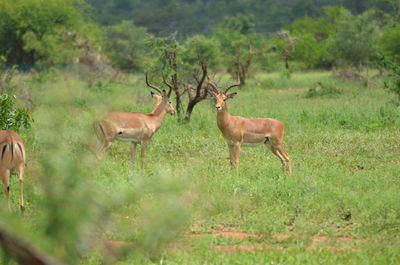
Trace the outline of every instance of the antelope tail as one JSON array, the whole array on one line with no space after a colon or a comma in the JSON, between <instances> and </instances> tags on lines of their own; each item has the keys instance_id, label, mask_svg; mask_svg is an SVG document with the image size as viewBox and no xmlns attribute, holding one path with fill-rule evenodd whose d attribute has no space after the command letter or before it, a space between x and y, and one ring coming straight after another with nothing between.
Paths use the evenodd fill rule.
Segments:
<instances>
[{"instance_id":1,"label":"antelope tail","mask_svg":"<svg viewBox=\"0 0 400 265\"><path fill-rule=\"evenodd\" d=\"M8 143L4 143L2 147L0 147L1 153L0 159L2 162L5 157L6 153L9 153L10 158L10 162L12 162L13 161L15 156L19 154L25 163L25 153L24 149L21 145L20 143L10 142L6 142ZM8 148L8 152L7 150Z\"/></svg>"}]
</instances>

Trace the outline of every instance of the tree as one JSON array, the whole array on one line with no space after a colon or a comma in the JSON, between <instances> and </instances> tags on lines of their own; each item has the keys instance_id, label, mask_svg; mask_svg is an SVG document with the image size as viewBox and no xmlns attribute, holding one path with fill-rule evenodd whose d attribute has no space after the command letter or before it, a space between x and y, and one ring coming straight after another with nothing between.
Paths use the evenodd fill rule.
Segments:
<instances>
[{"instance_id":1,"label":"tree","mask_svg":"<svg viewBox=\"0 0 400 265\"><path fill-rule=\"evenodd\" d=\"M336 33L333 37L333 43L331 51L339 64L350 65L358 67L365 65L375 64L379 57L378 41L380 37L380 33L379 26L376 20L372 19L374 14L373 11L368 11L358 16L354 16L349 12L343 12L338 24L338 28Z\"/></svg>"},{"instance_id":2,"label":"tree","mask_svg":"<svg viewBox=\"0 0 400 265\"><path fill-rule=\"evenodd\" d=\"M147 40L147 29L143 27L138 27L131 21L122 21L121 23L116 25L105 27L105 50L113 65L124 70L134 70L138 71L143 69L143 62L148 51Z\"/></svg>"},{"instance_id":3,"label":"tree","mask_svg":"<svg viewBox=\"0 0 400 265\"><path fill-rule=\"evenodd\" d=\"M229 72L234 76L239 75L242 84L245 84L245 81L250 72L253 61L254 48L252 43L257 34L254 33L254 25L249 17L238 15L240 16L226 18L219 28L217 28L213 36L220 44L225 64Z\"/></svg>"},{"instance_id":4,"label":"tree","mask_svg":"<svg viewBox=\"0 0 400 265\"><path fill-rule=\"evenodd\" d=\"M301 62L305 65L308 70L316 66L320 62L323 52L323 48L311 33L307 33L295 38L297 39L293 54L293 59Z\"/></svg>"},{"instance_id":5,"label":"tree","mask_svg":"<svg viewBox=\"0 0 400 265\"><path fill-rule=\"evenodd\" d=\"M400 62L400 25L397 25L397 26L389 28L384 32L382 37L380 41L380 44L382 48L383 53L391 60L399 64Z\"/></svg>"},{"instance_id":6,"label":"tree","mask_svg":"<svg viewBox=\"0 0 400 265\"><path fill-rule=\"evenodd\" d=\"M182 121L183 111L183 95L187 92L188 99L188 103L183 121L190 122L192 113L196 105L207 97L208 93L206 81L210 69L215 69L220 63L220 55L219 42L212 38L208 38L201 35L197 35L187 39L183 44L173 39L157 38L153 36L151 46L153 49L153 60L148 67L153 72L157 73L162 79L164 84L170 88L174 92L176 101L176 109L178 114L178 118Z\"/></svg>"},{"instance_id":7,"label":"tree","mask_svg":"<svg viewBox=\"0 0 400 265\"><path fill-rule=\"evenodd\" d=\"M205 81L208 74L208 70L212 67L216 67L219 63L220 57L220 51L219 44L213 39L205 37L201 35L197 35L185 40L182 60L184 71L184 75L186 75L186 89L189 101L186 110L184 121L186 122L190 122L192 112L196 105L207 97L208 91Z\"/></svg>"},{"instance_id":8,"label":"tree","mask_svg":"<svg viewBox=\"0 0 400 265\"><path fill-rule=\"evenodd\" d=\"M185 92L178 78L178 66L181 62L180 52L182 51L182 47L180 43L172 36L171 38L160 38L152 36L148 40L149 45L152 49L151 55L146 63L146 68L153 72L157 73L163 78L164 84L168 85L172 90L174 92L176 101L175 105L175 109L177 112L178 119L181 119L182 115L182 94ZM172 80L167 84L167 79Z\"/></svg>"},{"instance_id":9,"label":"tree","mask_svg":"<svg viewBox=\"0 0 400 265\"><path fill-rule=\"evenodd\" d=\"M276 44L282 54L282 58L284 62L285 69L288 71L289 69L289 58L291 58L295 48L297 41L297 37L292 36L286 31L280 31L276 33L277 40Z\"/></svg>"},{"instance_id":10,"label":"tree","mask_svg":"<svg viewBox=\"0 0 400 265\"><path fill-rule=\"evenodd\" d=\"M66 63L71 61L77 57L78 51L77 43L79 39L89 40L96 43L98 31L97 27L93 24L87 21L85 13L87 8L84 0L49 0L45 2L45 9L42 1L36 0L4 0L0 2L0 54L6 57L7 64L33 64L39 62L47 64Z\"/></svg>"}]
</instances>

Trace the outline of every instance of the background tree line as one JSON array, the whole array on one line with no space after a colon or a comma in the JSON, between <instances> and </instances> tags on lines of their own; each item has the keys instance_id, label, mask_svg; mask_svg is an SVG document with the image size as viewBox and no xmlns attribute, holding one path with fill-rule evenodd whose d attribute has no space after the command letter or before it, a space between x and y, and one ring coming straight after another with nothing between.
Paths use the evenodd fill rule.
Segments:
<instances>
[{"instance_id":1,"label":"background tree line","mask_svg":"<svg viewBox=\"0 0 400 265\"><path fill-rule=\"evenodd\" d=\"M358 1L332 0L316 1L302 0L230 1L186 0L152 0L148 1L118 0L109 1L99 0L48 0L44 9L42 1L34 0L20 1L3 0L0 4L0 56L7 65L20 64L41 64L45 65L66 64L75 61L89 51L105 54L110 58L113 65L126 70L143 70L150 53L149 36L166 37L183 44L190 37L200 35L218 42L222 57L221 62L231 73L235 63L235 68L256 66L262 70L278 70L279 58L286 53L288 59L295 62L294 66L303 69L328 68L334 66L375 64L382 53L395 61L399 59L399 32L400 4L394 0L380 0ZM292 45L279 38L279 31L286 31L293 41ZM241 69L243 77L246 69Z\"/></svg>"},{"instance_id":2,"label":"background tree line","mask_svg":"<svg viewBox=\"0 0 400 265\"><path fill-rule=\"evenodd\" d=\"M179 117L183 117L181 96L187 94L190 102L186 110L185 119L190 121L190 114L196 104L206 97L203 75L218 72L229 72L234 79L238 75L243 85L250 73L258 71L279 71L283 69L285 73L295 70L330 69L334 67L351 66L360 69L365 66L378 67L388 65L381 63L383 56L392 63L400 63L400 3L395 0L348 1L340 0L311 1L307 0L263 1L225 1L153 0L149 1L117 0L109 1L97 0L46 0L45 9L41 0L5 0L0 3L0 61L4 65L3 69L15 65L22 69L34 66L38 69L75 63L88 64L97 68L101 60L122 71L150 71L169 80L174 89Z\"/></svg>"}]
</instances>

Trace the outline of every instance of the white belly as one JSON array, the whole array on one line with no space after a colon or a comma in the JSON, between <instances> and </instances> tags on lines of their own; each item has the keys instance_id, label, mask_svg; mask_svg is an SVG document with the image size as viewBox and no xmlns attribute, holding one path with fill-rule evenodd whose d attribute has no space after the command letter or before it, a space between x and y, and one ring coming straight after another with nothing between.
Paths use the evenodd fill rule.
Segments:
<instances>
[{"instance_id":1,"label":"white belly","mask_svg":"<svg viewBox=\"0 0 400 265\"><path fill-rule=\"evenodd\" d=\"M143 133L144 133L142 129L121 129L119 133L117 134L116 139L120 141L127 142L131 142L140 143L142 138L143 138Z\"/></svg>"},{"instance_id":2,"label":"white belly","mask_svg":"<svg viewBox=\"0 0 400 265\"><path fill-rule=\"evenodd\" d=\"M124 142L131 142L140 143L141 141L137 139L133 138L132 138L116 137L116 140Z\"/></svg>"},{"instance_id":3,"label":"white belly","mask_svg":"<svg viewBox=\"0 0 400 265\"><path fill-rule=\"evenodd\" d=\"M263 140L262 142L250 143L246 143L244 142L240 145L242 146L251 147L258 146L264 144Z\"/></svg>"},{"instance_id":4,"label":"white belly","mask_svg":"<svg viewBox=\"0 0 400 265\"><path fill-rule=\"evenodd\" d=\"M263 141L260 142L250 142L252 143L243 142L242 141L241 146L249 147L253 147L258 146L266 143ZM234 143L230 141L228 141L226 142L230 145L233 145Z\"/></svg>"}]
</instances>

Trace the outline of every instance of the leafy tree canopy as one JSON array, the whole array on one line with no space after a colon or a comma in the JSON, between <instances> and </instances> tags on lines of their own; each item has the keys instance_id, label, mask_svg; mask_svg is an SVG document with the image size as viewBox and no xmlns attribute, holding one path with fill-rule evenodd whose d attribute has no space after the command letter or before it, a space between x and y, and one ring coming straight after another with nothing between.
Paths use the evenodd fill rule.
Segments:
<instances>
[{"instance_id":1,"label":"leafy tree canopy","mask_svg":"<svg viewBox=\"0 0 400 265\"><path fill-rule=\"evenodd\" d=\"M8 64L32 64L37 62L50 63L63 63L73 59L79 47L79 42L83 39L88 39L90 35L94 35L96 27L86 21L86 12L88 7L84 0L47 0L45 3L40 0L2 0L0 3L0 55L5 56Z\"/></svg>"}]
</instances>

